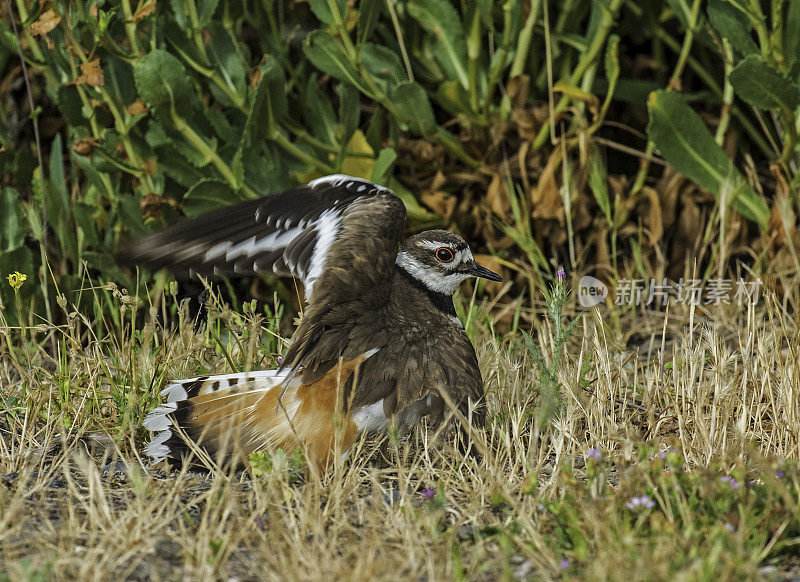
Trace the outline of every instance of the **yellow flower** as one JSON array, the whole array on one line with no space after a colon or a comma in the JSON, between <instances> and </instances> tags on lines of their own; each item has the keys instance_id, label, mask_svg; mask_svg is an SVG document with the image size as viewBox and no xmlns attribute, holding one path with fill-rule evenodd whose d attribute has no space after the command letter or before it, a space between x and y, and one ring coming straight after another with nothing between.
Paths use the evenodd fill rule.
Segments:
<instances>
[{"instance_id":1,"label":"yellow flower","mask_svg":"<svg viewBox=\"0 0 800 582\"><path fill-rule=\"evenodd\" d=\"M13 273L8 275L7 279L10 285L13 289L16 294L27 279L27 275L16 271Z\"/></svg>"}]
</instances>

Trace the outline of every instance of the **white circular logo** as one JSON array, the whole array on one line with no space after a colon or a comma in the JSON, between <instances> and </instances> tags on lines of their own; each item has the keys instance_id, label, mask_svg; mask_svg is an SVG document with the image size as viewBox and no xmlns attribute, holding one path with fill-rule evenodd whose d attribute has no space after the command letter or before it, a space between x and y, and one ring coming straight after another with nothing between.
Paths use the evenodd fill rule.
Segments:
<instances>
[{"instance_id":1,"label":"white circular logo","mask_svg":"<svg viewBox=\"0 0 800 582\"><path fill-rule=\"evenodd\" d=\"M584 307L589 308L603 303L608 294L608 287L601 281L594 277L586 275L580 279L578 291L580 304Z\"/></svg>"}]
</instances>

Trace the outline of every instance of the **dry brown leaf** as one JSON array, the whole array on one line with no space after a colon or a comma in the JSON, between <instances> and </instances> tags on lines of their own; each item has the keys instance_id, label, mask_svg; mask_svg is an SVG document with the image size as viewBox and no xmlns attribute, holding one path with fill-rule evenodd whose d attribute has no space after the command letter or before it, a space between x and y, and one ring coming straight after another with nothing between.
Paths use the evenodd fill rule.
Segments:
<instances>
[{"instance_id":1,"label":"dry brown leaf","mask_svg":"<svg viewBox=\"0 0 800 582\"><path fill-rule=\"evenodd\" d=\"M100 87L104 86L104 76L102 68L100 64L100 59L98 58L80 65L81 71L81 75L69 84L74 85L84 84L95 87Z\"/></svg>"},{"instance_id":2,"label":"dry brown leaf","mask_svg":"<svg viewBox=\"0 0 800 582\"><path fill-rule=\"evenodd\" d=\"M29 27L29 31L32 36L37 37L35 36L45 35L53 30L61 22L61 17L54 10L47 10Z\"/></svg>"},{"instance_id":3,"label":"dry brown leaf","mask_svg":"<svg viewBox=\"0 0 800 582\"><path fill-rule=\"evenodd\" d=\"M776 181L776 186L774 202L772 208L767 231L775 247L784 246L791 238L787 232L787 226L794 226L796 221L796 217L790 201L790 188L783 175L783 173L778 165L773 163L770 167L771 172Z\"/></svg>"},{"instance_id":4,"label":"dry brown leaf","mask_svg":"<svg viewBox=\"0 0 800 582\"><path fill-rule=\"evenodd\" d=\"M154 13L156 9L156 0L150 0L138 9L132 18L133 22L138 21Z\"/></svg>"},{"instance_id":5,"label":"dry brown leaf","mask_svg":"<svg viewBox=\"0 0 800 582\"><path fill-rule=\"evenodd\" d=\"M447 178L441 170L438 170L434 176L430 183L427 187L428 190L436 191L442 189L447 182Z\"/></svg>"},{"instance_id":6,"label":"dry brown leaf","mask_svg":"<svg viewBox=\"0 0 800 582\"><path fill-rule=\"evenodd\" d=\"M430 192L426 191L421 194L420 198L421 202L437 214L445 219L449 219L452 215L457 203L457 198L451 194L441 191Z\"/></svg>"},{"instance_id":7,"label":"dry brown leaf","mask_svg":"<svg viewBox=\"0 0 800 582\"><path fill-rule=\"evenodd\" d=\"M89 10L90 15L96 20L98 19L99 10L98 9L97 5L93 3L90 7Z\"/></svg>"},{"instance_id":8,"label":"dry brown leaf","mask_svg":"<svg viewBox=\"0 0 800 582\"><path fill-rule=\"evenodd\" d=\"M261 80L262 76L262 66L266 63L268 59L267 55L263 55L258 65L250 71L249 76L249 84L252 89L256 89Z\"/></svg>"},{"instance_id":9,"label":"dry brown leaf","mask_svg":"<svg viewBox=\"0 0 800 582\"><path fill-rule=\"evenodd\" d=\"M72 149L78 154L84 156L88 156L92 152L95 147L99 146L99 141L95 138L90 137L86 137L78 140L74 142Z\"/></svg>"},{"instance_id":10,"label":"dry brown leaf","mask_svg":"<svg viewBox=\"0 0 800 582\"><path fill-rule=\"evenodd\" d=\"M507 215L510 209L510 205L505 180L502 179L500 175L495 173L487 189L485 200L493 213L497 216L503 218Z\"/></svg>"},{"instance_id":11,"label":"dry brown leaf","mask_svg":"<svg viewBox=\"0 0 800 582\"><path fill-rule=\"evenodd\" d=\"M148 110L147 106L141 98L137 98L136 100L125 107L125 112L129 115L134 116L142 114L147 112Z\"/></svg>"},{"instance_id":12,"label":"dry brown leaf","mask_svg":"<svg viewBox=\"0 0 800 582\"><path fill-rule=\"evenodd\" d=\"M140 208L142 219L155 218L160 217L162 211L163 201L162 196L152 193L148 193L143 196L140 202Z\"/></svg>"},{"instance_id":13,"label":"dry brown leaf","mask_svg":"<svg viewBox=\"0 0 800 582\"><path fill-rule=\"evenodd\" d=\"M398 149L405 153L409 153L416 162L423 163L433 162L437 155L437 148L429 142L421 139L409 139L401 137L398 144Z\"/></svg>"},{"instance_id":14,"label":"dry brown leaf","mask_svg":"<svg viewBox=\"0 0 800 582\"><path fill-rule=\"evenodd\" d=\"M557 149L552 152L545 167L540 176L536 186L530 190L530 200L533 218L538 219L559 219L563 218L563 206L559 192L559 188L556 179L556 175L561 164L561 149Z\"/></svg>"},{"instance_id":15,"label":"dry brown leaf","mask_svg":"<svg viewBox=\"0 0 800 582\"><path fill-rule=\"evenodd\" d=\"M156 172L157 168L157 163L155 158L150 158L142 161L141 164L142 167L148 175L152 175Z\"/></svg>"},{"instance_id":16,"label":"dry brown leaf","mask_svg":"<svg viewBox=\"0 0 800 582\"><path fill-rule=\"evenodd\" d=\"M661 203L660 198L656 190L650 187L644 187L643 191L649 199L649 215L645 220L650 239L651 245L655 247L661 239L663 232L663 227L661 211Z\"/></svg>"},{"instance_id":17,"label":"dry brown leaf","mask_svg":"<svg viewBox=\"0 0 800 582\"><path fill-rule=\"evenodd\" d=\"M512 117L517 126L518 135L521 139L532 142L536 137L541 123L537 115L530 108L517 108L512 110Z\"/></svg>"},{"instance_id":18,"label":"dry brown leaf","mask_svg":"<svg viewBox=\"0 0 800 582\"><path fill-rule=\"evenodd\" d=\"M512 107L517 108L523 107L527 104L530 88L530 76L523 74L511 78L506 85L506 91L512 102Z\"/></svg>"}]
</instances>

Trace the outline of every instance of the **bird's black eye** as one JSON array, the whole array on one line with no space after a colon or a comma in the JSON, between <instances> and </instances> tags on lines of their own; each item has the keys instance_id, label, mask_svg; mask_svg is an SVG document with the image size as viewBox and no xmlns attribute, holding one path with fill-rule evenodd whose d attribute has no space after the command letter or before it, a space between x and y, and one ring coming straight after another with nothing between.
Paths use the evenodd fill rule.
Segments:
<instances>
[{"instance_id":1,"label":"bird's black eye","mask_svg":"<svg viewBox=\"0 0 800 582\"><path fill-rule=\"evenodd\" d=\"M435 255L438 260L442 262L447 263L451 262L454 258L453 251L446 247L441 247L436 250Z\"/></svg>"}]
</instances>

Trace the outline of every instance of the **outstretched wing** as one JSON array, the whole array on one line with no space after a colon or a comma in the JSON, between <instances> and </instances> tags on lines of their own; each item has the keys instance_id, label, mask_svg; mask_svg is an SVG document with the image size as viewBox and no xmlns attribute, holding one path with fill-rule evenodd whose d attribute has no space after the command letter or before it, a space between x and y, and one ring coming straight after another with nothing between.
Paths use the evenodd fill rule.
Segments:
<instances>
[{"instance_id":1,"label":"outstretched wing","mask_svg":"<svg viewBox=\"0 0 800 582\"><path fill-rule=\"evenodd\" d=\"M366 180L343 175L331 175L265 198L246 202L217 210L193 219L182 220L163 230L122 244L118 256L123 262L141 265L153 270L165 268L181 277L194 273L208 275L242 275L265 273L295 277L303 283L307 301L311 300L315 284L330 267L351 270L353 257L367 258L383 265L386 261L369 254L389 252L392 264L402 234L406 216L403 204L391 191ZM349 226L342 225L346 215Z\"/></svg>"}]
</instances>

